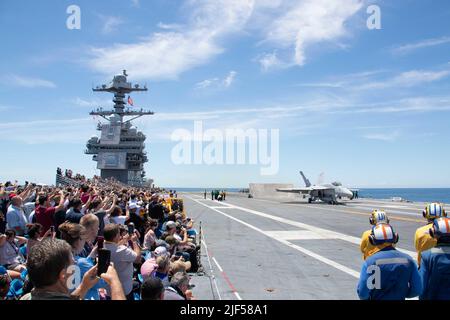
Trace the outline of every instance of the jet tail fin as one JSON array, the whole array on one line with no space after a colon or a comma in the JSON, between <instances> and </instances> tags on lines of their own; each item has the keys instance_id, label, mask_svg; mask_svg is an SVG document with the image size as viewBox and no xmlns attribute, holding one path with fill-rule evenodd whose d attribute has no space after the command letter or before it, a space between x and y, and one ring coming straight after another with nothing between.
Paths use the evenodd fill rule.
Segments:
<instances>
[{"instance_id":1,"label":"jet tail fin","mask_svg":"<svg viewBox=\"0 0 450 320\"><path fill-rule=\"evenodd\" d=\"M311 185L310 181L306 178L302 171L300 171L300 174L302 177L306 187L310 187Z\"/></svg>"}]
</instances>

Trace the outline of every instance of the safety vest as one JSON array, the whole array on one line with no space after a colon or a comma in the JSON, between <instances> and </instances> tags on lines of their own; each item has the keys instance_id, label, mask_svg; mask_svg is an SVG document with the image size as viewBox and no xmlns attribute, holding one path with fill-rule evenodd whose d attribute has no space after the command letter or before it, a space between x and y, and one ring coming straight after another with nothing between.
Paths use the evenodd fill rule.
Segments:
<instances>
[{"instance_id":1,"label":"safety vest","mask_svg":"<svg viewBox=\"0 0 450 320\"><path fill-rule=\"evenodd\" d=\"M430 223L426 225L417 229L415 235L415 246L418 256L417 261L419 266L420 266L421 258L421 253L436 246L437 242L437 240L430 235L429 232L432 226L432 223Z\"/></svg>"},{"instance_id":2,"label":"safety vest","mask_svg":"<svg viewBox=\"0 0 450 320\"><path fill-rule=\"evenodd\" d=\"M369 236L371 235L371 230L368 230L363 233L361 240L360 249L363 255L363 259L365 260L370 256L378 252L386 247L391 244L375 246L371 244L369 240Z\"/></svg>"}]
</instances>

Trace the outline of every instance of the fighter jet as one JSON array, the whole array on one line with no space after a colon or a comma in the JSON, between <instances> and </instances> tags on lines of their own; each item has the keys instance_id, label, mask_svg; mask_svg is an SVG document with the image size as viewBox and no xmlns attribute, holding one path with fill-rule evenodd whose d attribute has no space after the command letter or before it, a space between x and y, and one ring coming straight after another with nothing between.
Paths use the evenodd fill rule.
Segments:
<instances>
[{"instance_id":1,"label":"fighter jet","mask_svg":"<svg viewBox=\"0 0 450 320\"><path fill-rule=\"evenodd\" d=\"M305 195L309 195L308 202L311 203L314 201L319 200L331 204L338 204L337 199L347 198L351 200L354 196L354 194L349 188L343 187L341 183L337 182L334 182L330 184L311 185L310 181L306 178L302 171L300 171L300 175L301 175L305 184L305 188L279 188L275 189L279 192L296 193Z\"/></svg>"}]
</instances>

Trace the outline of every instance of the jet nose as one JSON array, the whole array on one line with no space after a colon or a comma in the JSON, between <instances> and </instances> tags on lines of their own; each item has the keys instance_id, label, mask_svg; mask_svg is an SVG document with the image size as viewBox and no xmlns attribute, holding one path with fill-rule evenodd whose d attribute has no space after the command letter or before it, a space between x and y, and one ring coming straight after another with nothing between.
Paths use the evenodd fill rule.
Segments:
<instances>
[{"instance_id":1,"label":"jet nose","mask_svg":"<svg viewBox=\"0 0 450 320\"><path fill-rule=\"evenodd\" d=\"M350 199L354 198L353 197L353 192L351 190L347 189L345 189L344 192L346 196Z\"/></svg>"}]
</instances>

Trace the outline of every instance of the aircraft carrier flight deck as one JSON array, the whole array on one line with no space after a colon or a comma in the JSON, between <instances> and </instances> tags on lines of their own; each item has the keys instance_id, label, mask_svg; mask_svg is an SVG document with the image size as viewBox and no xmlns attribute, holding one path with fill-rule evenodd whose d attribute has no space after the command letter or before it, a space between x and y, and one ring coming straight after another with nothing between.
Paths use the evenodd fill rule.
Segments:
<instances>
[{"instance_id":1,"label":"aircraft carrier flight deck","mask_svg":"<svg viewBox=\"0 0 450 320\"><path fill-rule=\"evenodd\" d=\"M302 199L296 200L262 199L248 198L246 194L229 193L224 201L211 200L210 193L205 199L202 193L180 193L179 197L183 197L186 208L197 223L201 221L203 237L201 252L201 259L205 275L193 276L192 281L199 299L231 299L235 300L264 299L288 300L297 299L358 299L356 289L363 260L359 247L362 233L371 227L369 223L370 212L374 209L381 209L385 210L400 239L396 247L416 259L417 255L414 248L414 234L416 229L426 223L421 214L426 203L413 202L396 202L389 200L357 199L341 201L337 206L319 202L310 204Z\"/></svg>"}]
</instances>

